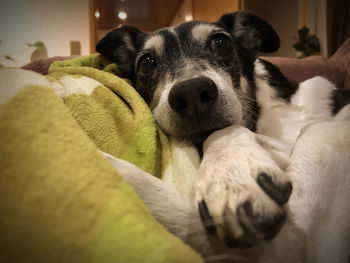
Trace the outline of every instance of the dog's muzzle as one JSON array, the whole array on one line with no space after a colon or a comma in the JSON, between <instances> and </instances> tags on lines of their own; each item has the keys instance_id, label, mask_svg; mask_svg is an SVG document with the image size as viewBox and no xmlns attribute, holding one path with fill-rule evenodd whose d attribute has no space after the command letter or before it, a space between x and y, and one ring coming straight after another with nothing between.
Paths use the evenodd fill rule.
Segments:
<instances>
[{"instance_id":1,"label":"dog's muzzle","mask_svg":"<svg viewBox=\"0 0 350 263\"><path fill-rule=\"evenodd\" d=\"M174 111L182 118L189 121L193 121L201 123L203 121L209 116L218 97L218 90L214 81L206 77L199 77L191 79L175 84L171 90L169 94L168 100L169 104Z\"/></svg>"}]
</instances>

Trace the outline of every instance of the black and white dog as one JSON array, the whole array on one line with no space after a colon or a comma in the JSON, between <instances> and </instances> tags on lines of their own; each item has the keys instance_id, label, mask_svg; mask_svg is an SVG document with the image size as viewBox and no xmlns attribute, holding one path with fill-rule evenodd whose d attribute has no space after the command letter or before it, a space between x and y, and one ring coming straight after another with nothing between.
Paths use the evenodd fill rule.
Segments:
<instances>
[{"instance_id":1,"label":"black and white dog","mask_svg":"<svg viewBox=\"0 0 350 263\"><path fill-rule=\"evenodd\" d=\"M336 89L332 83L321 77L316 77L300 83L289 80L272 64L257 57L259 52L274 52L279 48L280 42L276 32L262 19L248 12L237 12L224 15L215 23L193 21L147 34L132 26L123 26L108 33L97 45L96 50L117 64L121 76L130 79L139 93L149 105L158 124L168 134L191 142L199 147L203 144L203 156L196 181L195 200L123 161L107 156L119 171L132 185L148 206L155 217L171 231L207 257L229 252L236 261L238 255L261 262L348 262L350 247L350 131L350 94ZM246 250L234 248L252 247Z\"/></svg>"}]
</instances>

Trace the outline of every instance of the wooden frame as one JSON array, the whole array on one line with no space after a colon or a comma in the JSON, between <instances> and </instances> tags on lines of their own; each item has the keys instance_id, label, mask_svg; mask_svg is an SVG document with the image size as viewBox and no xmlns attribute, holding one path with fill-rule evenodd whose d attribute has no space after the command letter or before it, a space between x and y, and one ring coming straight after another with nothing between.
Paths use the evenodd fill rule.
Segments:
<instances>
[{"instance_id":1,"label":"wooden frame","mask_svg":"<svg viewBox=\"0 0 350 263\"><path fill-rule=\"evenodd\" d=\"M96 52L95 47L96 44L98 39L97 38L97 30L98 26L97 23L97 19L95 15L96 9L96 0L89 0L89 22L90 40L90 53L94 53Z\"/></svg>"}]
</instances>

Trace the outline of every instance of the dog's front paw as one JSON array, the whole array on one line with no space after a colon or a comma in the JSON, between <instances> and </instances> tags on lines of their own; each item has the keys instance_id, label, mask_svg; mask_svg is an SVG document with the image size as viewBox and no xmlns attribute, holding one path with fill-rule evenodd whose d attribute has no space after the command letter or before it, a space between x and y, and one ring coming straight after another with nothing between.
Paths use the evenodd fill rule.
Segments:
<instances>
[{"instance_id":1,"label":"dog's front paw","mask_svg":"<svg viewBox=\"0 0 350 263\"><path fill-rule=\"evenodd\" d=\"M254 134L242 127L242 131L234 136L216 138L206 149L199 173L196 185L196 199L198 203L200 215L205 226L209 233L218 233L221 238L229 247L247 247L256 245L266 240L270 240L278 233L286 218L286 213L284 206L288 200L292 190L292 185L287 175L272 158L270 154L257 143L254 137Z\"/></svg>"}]
</instances>

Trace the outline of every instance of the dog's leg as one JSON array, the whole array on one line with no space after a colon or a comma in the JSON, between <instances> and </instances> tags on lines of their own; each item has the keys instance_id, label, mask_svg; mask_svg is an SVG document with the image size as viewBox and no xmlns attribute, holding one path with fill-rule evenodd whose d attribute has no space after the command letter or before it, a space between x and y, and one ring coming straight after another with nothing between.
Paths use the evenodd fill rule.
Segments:
<instances>
[{"instance_id":1,"label":"dog's leg","mask_svg":"<svg viewBox=\"0 0 350 263\"><path fill-rule=\"evenodd\" d=\"M293 182L293 191L288 206L290 216L280 233L270 242L264 245L264 249L259 258L259 262L306 262L336 263L348 262L350 251L350 148L350 122L339 122L335 121L313 124L303 129L292 152L288 173Z\"/></svg>"},{"instance_id":2,"label":"dog's leg","mask_svg":"<svg viewBox=\"0 0 350 263\"><path fill-rule=\"evenodd\" d=\"M265 136L258 135L241 126L232 126L211 134L204 144L204 156L200 168L196 188L196 197L204 224L211 233L217 232L227 245L234 247L244 247L256 245L265 240L269 240L277 234L286 217L284 205L288 200L292 187L289 178L284 170L288 165L291 146Z\"/></svg>"},{"instance_id":3,"label":"dog's leg","mask_svg":"<svg viewBox=\"0 0 350 263\"><path fill-rule=\"evenodd\" d=\"M103 154L124 179L129 182L136 192L148 207L152 215L164 226L172 233L177 236L190 245L204 256L208 256L222 253L223 248L215 237L208 236L204 228L199 215L198 210L192 198L181 192L171 185L145 172L134 165L125 161L116 158L108 154L104 153Z\"/></svg>"},{"instance_id":4,"label":"dog's leg","mask_svg":"<svg viewBox=\"0 0 350 263\"><path fill-rule=\"evenodd\" d=\"M173 186L147 173L130 163L112 156L103 152L102 153L125 180L128 181L135 191L147 206L153 216L164 226L172 233L177 236L201 254L207 262L251 262L256 262L260 249L258 248L252 250L230 249L225 246L217 236L208 235L203 225L196 205L193 198L180 191Z\"/></svg>"},{"instance_id":5,"label":"dog's leg","mask_svg":"<svg viewBox=\"0 0 350 263\"><path fill-rule=\"evenodd\" d=\"M294 215L295 224L307 234L307 245L306 262L348 262L350 253L350 122L336 122L330 122L313 124L304 129L298 139L291 158L291 164L289 169L289 173L293 180L294 190L289 205Z\"/></svg>"}]
</instances>

